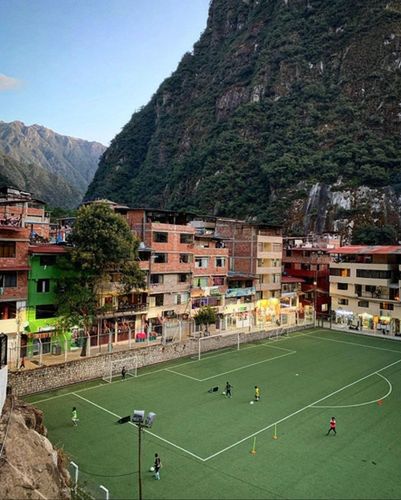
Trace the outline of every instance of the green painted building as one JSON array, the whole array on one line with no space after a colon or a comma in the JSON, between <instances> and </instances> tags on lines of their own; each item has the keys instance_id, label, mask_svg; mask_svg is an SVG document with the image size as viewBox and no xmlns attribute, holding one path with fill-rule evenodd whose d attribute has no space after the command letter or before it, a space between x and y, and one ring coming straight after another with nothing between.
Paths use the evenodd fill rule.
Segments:
<instances>
[{"instance_id":1,"label":"green painted building","mask_svg":"<svg viewBox=\"0 0 401 500\"><path fill-rule=\"evenodd\" d=\"M67 249L63 246L52 244L29 246L29 260L30 270L28 276L28 295L26 319L21 340L21 344L26 346L24 355L31 357L41 354L48 354L59 355L71 348L71 332L62 332L60 328L60 319L58 315L56 300L56 289L58 281L65 272L60 265L60 259L67 255Z\"/></svg>"}]
</instances>

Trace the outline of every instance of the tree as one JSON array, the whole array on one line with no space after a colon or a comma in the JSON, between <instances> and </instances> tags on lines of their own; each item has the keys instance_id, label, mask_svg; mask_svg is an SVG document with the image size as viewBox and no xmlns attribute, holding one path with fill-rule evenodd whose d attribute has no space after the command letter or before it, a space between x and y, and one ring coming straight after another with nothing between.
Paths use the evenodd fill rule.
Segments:
<instances>
[{"instance_id":1,"label":"tree","mask_svg":"<svg viewBox=\"0 0 401 500\"><path fill-rule=\"evenodd\" d=\"M372 225L365 225L356 228L353 233L352 240L352 244L358 245L388 245L397 244L398 240L397 232L392 226L386 225L379 227Z\"/></svg>"},{"instance_id":2,"label":"tree","mask_svg":"<svg viewBox=\"0 0 401 500\"><path fill-rule=\"evenodd\" d=\"M209 325L215 323L216 321L216 313L215 309L209 306L204 306L198 310L194 317L196 324L201 325L205 325L207 331Z\"/></svg>"},{"instance_id":3,"label":"tree","mask_svg":"<svg viewBox=\"0 0 401 500\"><path fill-rule=\"evenodd\" d=\"M100 289L111 281L111 275L118 277L118 281L113 280L113 285L120 291L126 293L145 287L144 273L140 270L137 259L137 254L139 243L132 233L126 220L120 215L116 213L105 203L98 203L80 207L68 242L72 245L70 252L70 260L65 262L64 277L59 283L58 294L59 314L65 317L70 326L77 324L83 328L85 340L99 310L97 296ZM84 339L83 349L81 355L86 355L86 344Z\"/></svg>"}]
</instances>

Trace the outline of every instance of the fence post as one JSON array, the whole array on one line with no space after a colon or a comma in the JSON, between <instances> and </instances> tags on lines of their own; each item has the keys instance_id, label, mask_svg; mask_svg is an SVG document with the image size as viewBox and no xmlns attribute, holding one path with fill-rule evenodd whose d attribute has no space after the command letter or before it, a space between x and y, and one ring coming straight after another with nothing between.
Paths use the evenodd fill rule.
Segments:
<instances>
[{"instance_id":1,"label":"fence post","mask_svg":"<svg viewBox=\"0 0 401 500\"><path fill-rule=\"evenodd\" d=\"M105 500L109 500L109 490L105 487L102 485L98 486L105 492Z\"/></svg>"},{"instance_id":2,"label":"fence post","mask_svg":"<svg viewBox=\"0 0 401 500\"><path fill-rule=\"evenodd\" d=\"M78 483L79 472L79 468L77 464L75 462L71 461L70 463L74 468L74 493L78 492L77 491Z\"/></svg>"}]
</instances>

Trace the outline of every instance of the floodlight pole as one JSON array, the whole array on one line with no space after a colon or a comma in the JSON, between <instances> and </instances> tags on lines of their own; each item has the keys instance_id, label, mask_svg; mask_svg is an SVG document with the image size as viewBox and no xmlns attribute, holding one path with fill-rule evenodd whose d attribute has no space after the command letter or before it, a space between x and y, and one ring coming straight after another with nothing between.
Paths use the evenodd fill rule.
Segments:
<instances>
[{"instance_id":1,"label":"floodlight pole","mask_svg":"<svg viewBox=\"0 0 401 500\"><path fill-rule=\"evenodd\" d=\"M139 500L142 500L142 486L141 467L141 442L142 428L142 424L138 423L138 474L138 492Z\"/></svg>"}]
</instances>

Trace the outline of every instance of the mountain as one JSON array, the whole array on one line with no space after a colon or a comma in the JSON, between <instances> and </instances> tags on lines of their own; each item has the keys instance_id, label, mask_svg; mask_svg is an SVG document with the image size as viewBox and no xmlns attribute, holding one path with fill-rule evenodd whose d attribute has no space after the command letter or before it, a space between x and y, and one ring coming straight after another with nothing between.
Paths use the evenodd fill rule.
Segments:
<instances>
[{"instance_id":1,"label":"mountain","mask_svg":"<svg viewBox=\"0 0 401 500\"><path fill-rule=\"evenodd\" d=\"M13 186L25 191L32 193L34 197L43 201L52 207L71 208L76 207L78 202L81 198L82 194L60 176L56 175L37 165L30 163L21 163L4 154L0 150L0 185Z\"/></svg>"},{"instance_id":2,"label":"mountain","mask_svg":"<svg viewBox=\"0 0 401 500\"><path fill-rule=\"evenodd\" d=\"M175 72L163 82L148 104L134 114L103 155L85 198L107 198L134 206L196 210L205 213L283 224L289 233L332 230L349 231L357 224L394 224L400 228L401 158L401 0L212 0L206 28L191 52L184 55Z\"/></svg>"},{"instance_id":3,"label":"mountain","mask_svg":"<svg viewBox=\"0 0 401 500\"><path fill-rule=\"evenodd\" d=\"M27 126L19 121L8 123L0 121L0 151L12 158L19 164L25 166L18 173L39 190L33 194L38 197L40 192L44 200L55 199L57 206L68 208L79 204L97 168L99 159L106 147L97 142L91 142L58 134L51 130L38 125ZM38 166L32 174L34 178L29 181L29 171L28 166L34 164ZM43 176L43 188L38 181L39 171Z\"/></svg>"}]
</instances>

